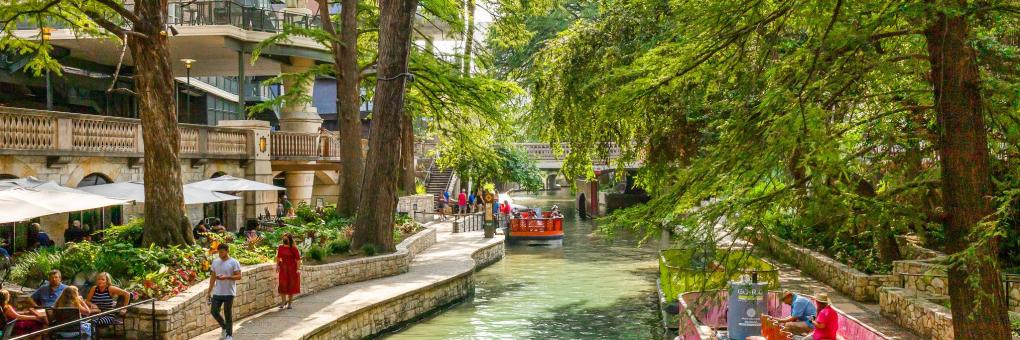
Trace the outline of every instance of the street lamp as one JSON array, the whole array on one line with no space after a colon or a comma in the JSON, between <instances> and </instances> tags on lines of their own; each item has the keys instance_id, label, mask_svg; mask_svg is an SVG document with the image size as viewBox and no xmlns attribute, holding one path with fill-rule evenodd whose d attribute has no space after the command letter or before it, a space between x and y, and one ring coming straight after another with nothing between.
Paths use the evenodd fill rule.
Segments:
<instances>
[{"instance_id":1,"label":"street lamp","mask_svg":"<svg viewBox=\"0 0 1020 340\"><path fill-rule=\"evenodd\" d=\"M46 87L46 104L47 110L53 111L53 97L52 92L50 71L48 67L46 70L46 77L45 81ZM50 41L51 37L51 33L53 29L49 27L40 27L40 35L43 42L46 43Z\"/></svg>"},{"instance_id":2,"label":"street lamp","mask_svg":"<svg viewBox=\"0 0 1020 340\"><path fill-rule=\"evenodd\" d=\"M186 84L189 92L190 90L190 71L194 62L197 61L193 59L189 59L180 59L185 64L186 68ZM190 116L191 112L190 109L190 105L191 101L190 94L188 94L186 106L186 116L188 121L190 122Z\"/></svg>"}]
</instances>

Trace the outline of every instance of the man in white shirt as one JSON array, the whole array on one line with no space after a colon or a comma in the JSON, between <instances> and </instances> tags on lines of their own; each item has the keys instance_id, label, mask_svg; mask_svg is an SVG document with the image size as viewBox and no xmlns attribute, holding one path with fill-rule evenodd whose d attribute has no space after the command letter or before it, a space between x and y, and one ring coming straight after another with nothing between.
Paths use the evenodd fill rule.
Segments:
<instances>
[{"instance_id":1,"label":"man in white shirt","mask_svg":"<svg viewBox=\"0 0 1020 340\"><path fill-rule=\"evenodd\" d=\"M229 256L229 246L226 244L220 244L217 248L219 257L214 259L211 266L210 281L210 285L207 293L211 306L211 313L223 330L222 334L222 338L226 340L232 340L232 303L236 294L236 281L241 279L241 272L239 262ZM221 306L223 310L223 316L220 315Z\"/></svg>"}]
</instances>

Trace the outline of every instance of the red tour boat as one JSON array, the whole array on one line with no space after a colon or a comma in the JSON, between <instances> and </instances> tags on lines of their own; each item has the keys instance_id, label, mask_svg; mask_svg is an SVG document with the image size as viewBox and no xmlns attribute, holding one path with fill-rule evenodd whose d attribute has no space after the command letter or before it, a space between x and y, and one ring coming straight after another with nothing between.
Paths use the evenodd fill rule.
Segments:
<instances>
[{"instance_id":1,"label":"red tour boat","mask_svg":"<svg viewBox=\"0 0 1020 340\"><path fill-rule=\"evenodd\" d=\"M563 233L562 216L557 214L554 218L553 212L542 212L542 217L537 217L535 211L529 209L520 212L518 217L516 216L510 219L510 222L505 234L508 242L512 243L535 244L562 245Z\"/></svg>"}]
</instances>

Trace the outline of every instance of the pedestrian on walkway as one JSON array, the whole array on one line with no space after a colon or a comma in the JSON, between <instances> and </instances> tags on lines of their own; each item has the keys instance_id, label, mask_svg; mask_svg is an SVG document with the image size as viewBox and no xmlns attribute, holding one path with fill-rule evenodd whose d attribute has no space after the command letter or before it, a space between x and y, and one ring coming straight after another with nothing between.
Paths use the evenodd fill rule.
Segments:
<instances>
[{"instance_id":1,"label":"pedestrian on walkway","mask_svg":"<svg viewBox=\"0 0 1020 340\"><path fill-rule=\"evenodd\" d=\"M300 251L296 245L291 234L285 233L282 238L282 244L278 247L276 259L276 270L278 274L278 292L281 297L280 309L291 309L292 300L295 295L300 293L300 277L301 255Z\"/></svg>"},{"instance_id":2,"label":"pedestrian on walkway","mask_svg":"<svg viewBox=\"0 0 1020 340\"><path fill-rule=\"evenodd\" d=\"M458 196L457 202L458 206L458 214L462 214L466 213L467 197L466 190L464 189L463 188Z\"/></svg>"},{"instance_id":3,"label":"pedestrian on walkway","mask_svg":"<svg viewBox=\"0 0 1020 340\"><path fill-rule=\"evenodd\" d=\"M473 192L469 195L468 200L468 211L469 213L472 212L476 201L476 196L474 192Z\"/></svg>"},{"instance_id":4,"label":"pedestrian on walkway","mask_svg":"<svg viewBox=\"0 0 1020 340\"><path fill-rule=\"evenodd\" d=\"M503 226L505 227L508 225L510 218L511 210L511 206L507 200L504 200L499 209Z\"/></svg>"},{"instance_id":5,"label":"pedestrian on walkway","mask_svg":"<svg viewBox=\"0 0 1020 340\"><path fill-rule=\"evenodd\" d=\"M229 256L229 246L226 244L221 244L217 246L218 256L211 264L210 283L207 293L211 306L211 313L222 329L222 339L227 340L232 340L232 303L236 295L236 281L241 279L240 263ZM223 315L219 314L222 306Z\"/></svg>"}]
</instances>

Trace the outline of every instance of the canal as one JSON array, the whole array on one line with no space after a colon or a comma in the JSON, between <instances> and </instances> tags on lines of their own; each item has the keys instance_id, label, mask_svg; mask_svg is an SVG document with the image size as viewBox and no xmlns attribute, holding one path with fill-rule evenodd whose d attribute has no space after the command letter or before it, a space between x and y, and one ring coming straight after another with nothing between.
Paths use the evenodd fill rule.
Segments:
<instances>
[{"instance_id":1,"label":"canal","mask_svg":"<svg viewBox=\"0 0 1020 340\"><path fill-rule=\"evenodd\" d=\"M534 195L519 194L514 196L515 203L547 210L557 204L565 214L564 223L565 239L562 247L534 246L508 246L504 259L476 273L476 291L473 297L434 316L387 335L387 339L661 339L656 299L655 282L657 267L655 249L650 247L637 248L634 240L622 237L610 243L594 236L594 224L577 216L574 208L574 197L565 190Z\"/></svg>"}]
</instances>

